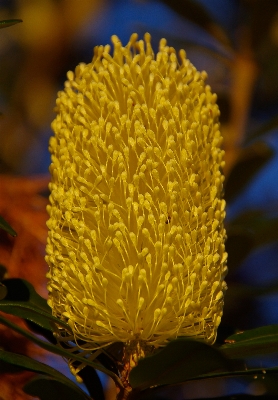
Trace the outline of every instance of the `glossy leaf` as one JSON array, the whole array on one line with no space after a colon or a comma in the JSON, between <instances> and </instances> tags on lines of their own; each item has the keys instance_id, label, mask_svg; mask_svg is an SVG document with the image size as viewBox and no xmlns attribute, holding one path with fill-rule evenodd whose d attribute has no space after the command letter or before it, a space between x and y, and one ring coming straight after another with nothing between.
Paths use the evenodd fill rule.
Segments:
<instances>
[{"instance_id":1,"label":"glossy leaf","mask_svg":"<svg viewBox=\"0 0 278 400\"><path fill-rule=\"evenodd\" d=\"M10 234L10 235L14 237L18 235L17 234L13 228L8 224L2 216L0 216L0 228L4 230ZM1 24L0 26L1 28Z\"/></svg>"},{"instance_id":2,"label":"glossy leaf","mask_svg":"<svg viewBox=\"0 0 278 400\"><path fill-rule=\"evenodd\" d=\"M0 302L0 310L6 313L28 320L49 331L54 331L54 323L52 326L51 322L58 322L50 315L42 314L41 310L37 310L32 307L25 307L21 302L15 302L11 304L5 300Z\"/></svg>"},{"instance_id":3,"label":"glossy leaf","mask_svg":"<svg viewBox=\"0 0 278 400\"><path fill-rule=\"evenodd\" d=\"M195 378L202 374L228 368L227 361L223 355L214 348L202 342L185 339L177 339L172 341L166 346L155 354L140 360L137 367L133 368L130 374L130 383L133 388L145 389L155 385L175 384L183 382L190 379Z\"/></svg>"},{"instance_id":4,"label":"glossy leaf","mask_svg":"<svg viewBox=\"0 0 278 400\"><path fill-rule=\"evenodd\" d=\"M90 366L101 371L109 376L116 381L121 385L121 383L117 375L105 368L100 364L91 361L79 355L69 351L63 349L62 347L53 345L53 344L46 342L40 339L36 336L29 332L21 328L1 315L0 316L0 323L10 328L33 342L42 348L55 354L78 361L82 363L86 362L85 363Z\"/></svg>"},{"instance_id":5,"label":"glossy leaf","mask_svg":"<svg viewBox=\"0 0 278 400\"><path fill-rule=\"evenodd\" d=\"M53 368L45 364L26 356L6 351L0 349L0 360L4 362L21 368L25 370L48 375L54 378L58 381L62 383L75 393L82 395L83 393L81 389L77 386L69 379L61 373ZM84 392L84 397L81 399L90 399Z\"/></svg>"},{"instance_id":6,"label":"glossy leaf","mask_svg":"<svg viewBox=\"0 0 278 400\"><path fill-rule=\"evenodd\" d=\"M64 324L52 315L51 309L47 304L46 300L38 294L30 283L22 279L8 279L2 281L7 289L7 294L5 298L0 301L0 310L6 313L21 317L30 321L49 331L54 331L55 323L62 325Z\"/></svg>"},{"instance_id":7,"label":"glossy leaf","mask_svg":"<svg viewBox=\"0 0 278 400\"><path fill-rule=\"evenodd\" d=\"M265 164L272 158L273 152L266 144L262 143L256 143L249 147L242 150L241 155L239 159L235 165L227 178L225 182L225 198L227 202L231 202L246 186Z\"/></svg>"},{"instance_id":8,"label":"glossy leaf","mask_svg":"<svg viewBox=\"0 0 278 400\"><path fill-rule=\"evenodd\" d=\"M0 29L8 27L14 25L18 23L23 22L21 19L11 19L9 20L4 20L0 21Z\"/></svg>"},{"instance_id":9,"label":"glossy leaf","mask_svg":"<svg viewBox=\"0 0 278 400\"><path fill-rule=\"evenodd\" d=\"M259 368L261 369L253 369L241 371L220 373L218 374L208 374L196 379L196 387L202 384L202 380L222 378L227 378L236 380L240 379L246 386L255 382L262 383L269 394L273 395L277 395L278 392L277 383L278 368L273 368L265 369ZM145 390L145 391L139 393L138 400L170 400L173 398L172 393L176 393L175 389L185 385L186 381L179 385L167 387L164 386ZM225 399L228 400L245 399L272 400L276 400L277 397L267 397L261 396L259 397L255 396L230 394L230 395L222 397L217 397L217 400ZM211 398L208 392L206 398ZM184 392L182 388L178 393ZM138 399L135 395L134 400ZM192 400L196 397L191 397Z\"/></svg>"},{"instance_id":10,"label":"glossy leaf","mask_svg":"<svg viewBox=\"0 0 278 400\"><path fill-rule=\"evenodd\" d=\"M241 358L260 355L263 354L272 354L278 352L278 325L271 325L245 331L241 333L235 334L231 336L226 339L226 344L220 347L221 352L229 358Z\"/></svg>"},{"instance_id":11,"label":"glossy leaf","mask_svg":"<svg viewBox=\"0 0 278 400\"><path fill-rule=\"evenodd\" d=\"M262 377L266 374L274 376L278 375L278 367L266 368L261 367L259 368L249 368L251 369L245 368L246 369L239 370L219 372L204 374L196 378L192 379L193 380L211 379L214 378L242 378L247 379L251 377L254 378L255 375L257 378Z\"/></svg>"},{"instance_id":12,"label":"glossy leaf","mask_svg":"<svg viewBox=\"0 0 278 400\"><path fill-rule=\"evenodd\" d=\"M62 381L45 376L39 376L34 378L26 384L23 388L24 392L41 400L63 400L61 399L70 400L86 400L91 399L86 393L80 390L77 386L73 387L66 384Z\"/></svg>"}]
</instances>

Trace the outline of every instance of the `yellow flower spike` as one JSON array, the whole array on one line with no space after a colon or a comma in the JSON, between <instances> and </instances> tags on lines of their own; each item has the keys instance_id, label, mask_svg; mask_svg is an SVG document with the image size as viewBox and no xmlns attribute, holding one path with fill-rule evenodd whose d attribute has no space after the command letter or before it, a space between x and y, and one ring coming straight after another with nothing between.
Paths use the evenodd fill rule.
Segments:
<instances>
[{"instance_id":1,"label":"yellow flower spike","mask_svg":"<svg viewBox=\"0 0 278 400\"><path fill-rule=\"evenodd\" d=\"M184 49L179 52L179 61L174 48L168 47L165 38L160 41L159 52L155 55L151 46L149 33L145 35L145 41L137 41L137 35L133 34L125 48L116 36L111 37L115 50L110 55L110 46L95 47L93 61L88 64L81 64L72 72L68 72L64 90L58 93L57 116L52 125L55 136L49 141L52 160L50 171L52 176L48 226L49 230L46 259L50 268L48 275L49 303L55 316L68 323L75 337L87 343L86 349L100 348L114 342L133 343L136 350L132 356L133 364L148 346L164 346L168 340L183 336L201 339L213 344L222 315L224 284L227 268L224 244L226 235L223 225L225 214L225 203L222 197L223 176L221 171L223 152L220 148L222 140L218 122L219 111L215 95L205 83L206 73L197 71L187 58Z\"/></svg>"}]
</instances>

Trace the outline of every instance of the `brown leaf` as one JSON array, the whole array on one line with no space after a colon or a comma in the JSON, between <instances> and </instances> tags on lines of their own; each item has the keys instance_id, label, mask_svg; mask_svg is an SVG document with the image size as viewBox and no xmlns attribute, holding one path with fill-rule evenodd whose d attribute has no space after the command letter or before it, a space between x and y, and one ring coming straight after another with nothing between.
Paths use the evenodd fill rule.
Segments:
<instances>
[{"instance_id":1,"label":"brown leaf","mask_svg":"<svg viewBox=\"0 0 278 400\"><path fill-rule=\"evenodd\" d=\"M47 232L46 223L47 218L46 207L48 200L39 193L47 190L48 177L44 176L34 178L0 175L0 215L11 224L19 235L15 238L11 237L7 232L0 230L0 264L3 264L7 269L7 278L17 277L26 279L31 282L39 293L44 296L47 296L45 275L47 266L44 260L44 252L46 241ZM21 390L24 385L33 375L31 372L22 372L18 373L0 374L1 399L10 400L28 400L32 398ZM29 341L18 334L5 327L0 325L0 346L6 350L30 356L42 356L44 351L39 348ZM5 314L5 316L27 330L25 323L19 318Z\"/></svg>"},{"instance_id":2,"label":"brown leaf","mask_svg":"<svg viewBox=\"0 0 278 400\"><path fill-rule=\"evenodd\" d=\"M47 232L46 223L47 218L46 207L48 200L39 193L47 190L48 178L44 176L33 178L8 176L3 174L0 178L0 213L14 228L19 235L15 238L11 237L3 231L0 232L0 263L7 267L9 277L15 277L24 278L30 281L42 295L46 295L45 284L45 275L47 268L44 258L44 249L46 241Z\"/></svg>"}]
</instances>

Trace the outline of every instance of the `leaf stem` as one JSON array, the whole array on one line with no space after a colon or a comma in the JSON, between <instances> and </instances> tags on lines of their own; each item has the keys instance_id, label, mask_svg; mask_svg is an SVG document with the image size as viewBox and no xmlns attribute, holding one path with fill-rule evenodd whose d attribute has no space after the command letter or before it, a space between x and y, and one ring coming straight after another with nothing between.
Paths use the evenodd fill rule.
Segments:
<instances>
[{"instance_id":1,"label":"leaf stem","mask_svg":"<svg viewBox=\"0 0 278 400\"><path fill-rule=\"evenodd\" d=\"M129 385L129 387L116 387L120 390L119 391L117 395L116 400L136 400L137 398L137 394L140 392L136 389L132 389Z\"/></svg>"}]
</instances>

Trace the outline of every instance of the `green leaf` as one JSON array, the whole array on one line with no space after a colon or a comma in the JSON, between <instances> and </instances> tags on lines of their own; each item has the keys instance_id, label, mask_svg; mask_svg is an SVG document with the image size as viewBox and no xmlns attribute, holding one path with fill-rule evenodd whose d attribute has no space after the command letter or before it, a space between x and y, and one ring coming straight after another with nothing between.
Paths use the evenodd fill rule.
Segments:
<instances>
[{"instance_id":1,"label":"green leaf","mask_svg":"<svg viewBox=\"0 0 278 400\"><path fill-rule=\"evenodd\" d=\"M17 234L10 225L6 222L2 216L0 216L0 228L4 230L10 234L10 235L14 237L18 235ZM1 24L0 26L1 28Z\"/></svg>"},{"instance_id":2,"label":"green leaf","mask_svg":"<svg viewBox=\"0 0 278 400\"><path fill-rule=\"evenodd\" d=\"M270 325L246 331L231 336L226 339L226 344L220 347L220 351L229 358L240 358L269 354L278 353L278 325Z\"/></svg>"},{"instance_id":3,"label":"green leaf","mask_svg":"<svg viewBox=\"0 0 278 400\"><path fill-rule=\"evenodd\" d=\"M261 377L265 375L265 373L272 375L274 374L278 374L278 367L266 368L261 367L259 368L253 368L247 369L247 366L246 369L242 370L227 371L223 372L219 372L204 374L198 377L191 379L192 380L198 380L216 378L247 378L251 376L257 375L257 377Z\"/></svg>"},{"instance_id":4,"label":"green leaf","mask_svg":"<svg viewBox=\"0 0 278 400\"><path fill-rule=\"evenodd\" d=\"M277 377L278 369L268 369L264 370L260 369L254 369L246 371L242 371L242 375L228 375L222 374L217 375L208 374L201 379L197 379L195 383L195 387L202 386L202 379L223 378L232 378L240 379L246 388L250 383L258 383L260 388L261 384L266 390L267 396L258 396L260 397L250 395L235 394L214 398L218 400L254 399L263 400L276 400L278 391L277 384ZM167 387L164 386L145 390L140 394L139 400L169 400L173 399L173 393L184 393L184 388L187 393L185 382L179 385ZM210 398L211 394L208 392L205 398ZM275 397L269 397L269 394L276 395ZM199 399L198 395L194 399ZM237 382L234 379L233 382ZM193 397L189 398L193 400ZM176 391L176 386L178 390ZM182 388L179 387L182 385Z\"/></svg>"},{"instance_id":5,"label":"green leaf","mask_svg":"<svg viewBox=\"0 0 278 400\"><path fill-rule=\"evenodd\" d=\"M22 279L9 279L3 280L3 283L7 289L7 294L5 298L0 301L0 310L6 313L14 315L30 321L36 324L42 328L52 332L55 330L55 322L56 324L68 326L58 319L52 316L52 312L45 299L38 294L30 283Z\"/></svg>"},{"instance_id":6,"label":"green leaf","mask_svg":"<svg viewBox=\"0 0 278 400\"><path fill-rule=\"evenodd\" d=\"M54 378L60 382L71 390L80 395L83 395L82 399L89 399L89 397L77 386L68 378L58 371L51 367L45 364L26 356L6 351L0 349L0 360L4 362L21 368L25 370L48 375Z\"/></svg>"},{"instance_id":7,"label":"green leaf","mask_svg":"<svg viewBox=\"0 0 278 400\"><path fill-rule=\"evenodd\" d=\"M86 359L78 354L74 354L74 353L63 349L63 348L44 341L35 336L31 333L21 328L1 315L0 316L0 323L8 327L17 332L39 346L46 350L58 355L78 361L99 370L108 375L115 381L117 381L120 386L121 382L117 375L105 368L100 364L93 362L88 359Z\"/></svg>"},{"instance_id":8,"label":"green leaf","mask_svg":"<svg viewBox=\"0 0 278 400\"><path fill-rule=\"evenodd\" d=\"M56 379L44 376L39 376L34 378L26 384L23 388L24 392L41 400L59 400L63 399L68 400L86 400L91 399L86 393L82 391L75 385L75 389Z\"/></svg>"},{"instance_id":9,"label":"green leaf","mask_svg":"<svg viewBox=\"0 0 278 400\"><path fill-rule=\"evenodd\" d=\"M130 377L130 383L133 388L147 389L152 386L158 385L173 384L181 383L187 380L198 377L199 375L221 369L226 370L228 366L226 358L213 347L202 342L181 338L172 341L160 351L153 355L140 360L137 366L131 370Z\"/></svg>"},{"instance_id":10,"label":"green leaf","mask_svg":"<svg viewBox=\"0 0 278 400\"><path fill-rule=\"evenodd\" d=\"M232 201L247 185L259 170L269 161L273 154L273 151L264 143L255 143L255 144L246 148L242 150L241 155L239 159L235 165L227 178L225 182L225 198L228 203Z\"/></svg>"},{"instance_id":11,"label":"green leaf","mask_svg":"<svg viewBox=\"0 0 278 400\"><path fill-rule=\"evenodd\" d=\"M8 302L0 301L0 310L4 312L30 321L49 331L55 331L54 326L50 323L56 320L50 315L46 315L32 307L26 307L20 302L15 302L11 304ZM55 322L59 322L58 320Z\"/></svg>"},{"instance_id":12,"label":"green leaf","mask_svg":"<svg viewBox=\"0 0 278 400\"><path fill-rule=\"evenodd\" d=\"M0 21L0 29L8 27L14 25L18 23L23 22L21 19L12 19L10 20L4 20Z\"/></svg>"},{"instance_id":13,"label":"green leaf","mask_svg":"<svg viewBox=\"0 0 278 400\"><path fill-rule=\"evenodd\" d=\"M89 394L93 397L94 400L105 400L105 395L104 393L102 384L100 379L97 373L93 368L87 366L81 370L78 374L82 379L84 384L85 385L87 389Z\"/></svg>"},{"instance_id":14,"label":"green leaf","mask_svg":"<svg viewBox=\"0 0 278 400\"><path fill-rule=\"evenodd\" d=\"M52 313L51 308L47 305L47 300L38 294L31 283L23 279L15 278L3 280L8 288L8 293L6 298L7 300L28 302L33 305L48 313Z\"/></svg>"}]
</instances>

